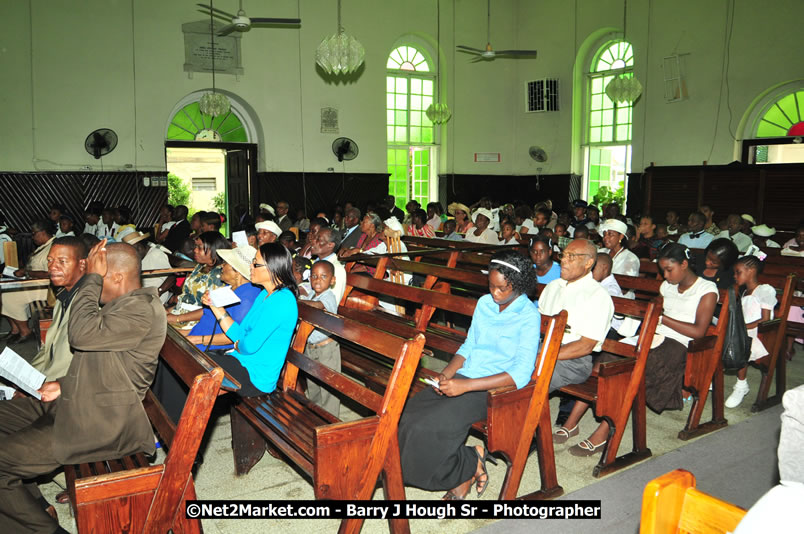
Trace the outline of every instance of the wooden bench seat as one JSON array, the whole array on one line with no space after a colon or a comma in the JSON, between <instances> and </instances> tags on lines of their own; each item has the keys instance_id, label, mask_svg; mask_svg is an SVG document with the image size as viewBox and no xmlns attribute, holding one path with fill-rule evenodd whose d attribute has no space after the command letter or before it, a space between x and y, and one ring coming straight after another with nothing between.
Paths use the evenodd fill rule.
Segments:
<instances>
[{"instance_id":1,"label":"wooden bench seat","mask_svg":"<svg viewBox=\"0 0 804 534\"><path fill-rule=\"evenodd\" d=\"M678 468L647 483L643 493L640 526L640 534L724 534L733 532L746 513L746 510L699 491L695 487L695 478L693 474Z\"/></svg>"},{"instance_id":2,"label":"wooden bench seat","mask_svg":"<svg viewBox=\"0 0 804 534\"><path fill-rule=\"evenodd\" d=\"M644 374L650 348L662 309L662 300L659 296L649 302L635 302L629 299L613 297L615 313L639 319L643 323L636 346L609 339L604 340L602 352L621 356L617 360L601 363L598 370L586 382L562 387L561 391L593 405L597 416L606 420L609 426L609 434L598 464L593 468L593 476L598 477L613 472L650 456L651 452L646 443L646 419ZM617 453L624 433L629 413L632 416L633 450L618 458Z\"/></svg>"},{"instance_id":3,"label":"wooden bench seat","mask_svg":"<svg viewBox=\"0 0 804 534\"><path fill-rule=\"evenodd\" d=\"M312 479L315 498L320 499L371 499L378 479L382 474L386 498L404 500L405 495L398 449L397 426L424 344L424 335L418 334L411 339L402 338L350 319L313 308L302 301L298 304L300 322L288 353L277 390L268 395L243 399L234 406L232 412L232 432L236 474L246 474L259 460L268 446L273 454L280 454L296 465ZM333 335L336 339L354 343L388 361L392 365L388 388L381 394L303 355L309 334L315 329L320 329ZM375 415L348 422L341 421L308 400L300 391L299 374L324 384L356 402ZM363 522L362 518L343 519L340 532L359 532ZM408 522L404 519L389 519L392 532L409 532Z\"/></svg>"},{"instance_id":4,"label":"wooden bench seat","mask_svg":"<svg viewBox=\"0 0 804 534\"><path fill-rule=\"evenodd\" d=\"M541 328L545 337L537 362L537 370L531 383L519 390L504 388L489 392L487 419L474 425L475 430L487 436L489 452L502 454L509 464L506 477L500 496L501 500L516 498L534 433L538 429L541 435L537 440L540 466L541 489L530 494L526 498L552 498L564 493L556 479L550 424L549 407L545 401L547 390L566 324L566 312L556 317L543 317ZM379 311L353 310L348 307L348 299L344 298L340 312L360 321L385 330L410 334L421 331L426 336L425 347L444 351L451 355L456 353L465 339L465 333L434 324L430 320L432 313L426 313L426 308L435 308L470 317L474 311L476 300L415 287L401 285L359 275L349 274L347 280L347 293L356 288L367 294L391 296L417 305L420 312L416 321L405 320ZM389 386L389 369L380 364L368 361L359 353L342 349L342 364L351 373L377 391L382 391ZM438 374L420 366L411 389L413 393L426 386L417 379ZM546 382L542 387L537 379L549 372Z\"/></svg>"},{"instance_id":5,"label":"wooden bench seat","mask_svg":"<svg viewBox=\"0 0 804 534\"><path fill-rule=\"evenodd\" d=\"M67 489L79 532L92 533L126 532L131 533L171 532L182 533L201 533L201 520L185 517L183 502L196 498L192 472L192 467L215 400L220 393L224 372L172 328L168 328L168 333L159 358L169 365L191 388L179 422L176 426L149 389L142 403L167 454L163 464L151 465L142 453L104 461L65 466Z\"/></svg>"}]
</instances>

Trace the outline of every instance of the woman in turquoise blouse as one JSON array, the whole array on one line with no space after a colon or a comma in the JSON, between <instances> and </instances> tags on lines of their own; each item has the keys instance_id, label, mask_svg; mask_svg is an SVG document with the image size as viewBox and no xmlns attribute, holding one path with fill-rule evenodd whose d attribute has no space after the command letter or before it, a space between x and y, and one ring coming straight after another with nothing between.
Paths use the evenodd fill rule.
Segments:
<instances>
[{"instance_id":1,"label":"woman in turquoise blouse","mask_svg":"<svg viewBox=\"0 0 804 534\"><path fill-rule=\"evenodd\" d=\"M265 243L259 249L251 267L251 282L264 288L257 297L248 313L240 324L235 322L223 308L212 306L208 292L201 301L210 308L228 338L234 341L234 349L226 354L213 357L219 365L241 383L240 395L246 397L257 396L274 391L294 332L298 316L297 300L298 292L297 285L292 273L290 252L280 243Z\"/></svg>"}]
</instances>

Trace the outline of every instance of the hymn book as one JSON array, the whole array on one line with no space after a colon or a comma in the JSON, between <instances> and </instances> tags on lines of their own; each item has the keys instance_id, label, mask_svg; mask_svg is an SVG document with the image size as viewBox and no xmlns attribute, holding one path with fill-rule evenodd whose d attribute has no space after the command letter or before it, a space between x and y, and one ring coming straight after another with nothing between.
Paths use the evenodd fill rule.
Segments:
<instances>
[{"instance_id":1,"label":"hymn book","mask_svg":"<svg viewBox=\"0 0 804 534\"><path fill-rule=\"evenodd\" d=\"M1 376L22 390L34 397L41 400L41 394L37 391L45 381L45 375L40 372L33 367L23 358L10 348L6 347L0 354L0 376Z\"/></svg>"}]
</instances>

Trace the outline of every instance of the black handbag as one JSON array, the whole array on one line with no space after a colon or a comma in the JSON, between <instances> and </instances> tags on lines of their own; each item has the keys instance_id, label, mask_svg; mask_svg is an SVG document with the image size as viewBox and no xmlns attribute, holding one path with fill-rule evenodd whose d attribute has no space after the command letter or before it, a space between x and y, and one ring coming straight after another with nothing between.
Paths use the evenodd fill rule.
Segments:
<instances>
[{"instance_id":1,"label":"black handbag","mask_svg":"<svg viewBox=\"0 0 804 534\"><path fill-rule=\"evenodd\" d=\"M729 302L729 313L722 354L722 358L724 369L729 370L735 370L740 369L746 366L750 357L752 340L748 335L746 325L743 314L740 297L735 292L734 287L728 288Z\"/></svg>"}]
</instances>

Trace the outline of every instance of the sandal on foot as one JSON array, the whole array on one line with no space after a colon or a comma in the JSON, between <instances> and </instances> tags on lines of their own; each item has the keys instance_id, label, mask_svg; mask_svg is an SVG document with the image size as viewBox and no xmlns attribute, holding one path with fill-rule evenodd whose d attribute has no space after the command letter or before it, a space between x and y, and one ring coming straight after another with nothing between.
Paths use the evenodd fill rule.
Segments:
<instances>
[{"instance_id":1,"label":"sandal on foot","mask_svg":"<svg viewBox=\"0 0 804 534\"><path fill-rule=\"evenodd\" d=\"M567 429L566 427L562 426L553 434L553 442L556 444L562 444L566 442L571 437L577 436L579 433L579 429L577 425L571 429Z\"/></svg>"},{"instance_id":2,"label":"sandal on foot","mask_svg":"<svg viewBox=\"0 0 804 534\"><path fill-rule=\"evenodd\" d=\"M488 487L490 479L486 467L486 461L490 461L493 465L497 465L497 460L490 456L489 457L488 451L484 448L482 457L476 448L475 450L480 461L481 467L481 473L475 476L475 485L478 498L481 497Z\"/></svg>"},{"instance_id":3,"label":"sandal on foot","mask_svg":"<svg viewBox=\"0 0 804 534\"><path fill-rule=\"evenodd\" d=\"M460 496L453 492L453 490L449 490L442 496L441 500L446 501L466 500L465 499L466 495L462 496ZM467 493L468 495L468 490Z\"/></svg>"},{"instance_id":4,"label":"sandal on foot","mask_svg":"<svg viewBox=\"0 0 804 534\"><path fill-rule=\"evenodd\" d=\"M582 457L587 457L599 452L599 450L603 448L608 441L604 441L597 445L592 444L590 440L587 439L580 442L580 443L569 448L569 451L572 455Z\"/></svg>"}]
</instances>

